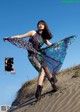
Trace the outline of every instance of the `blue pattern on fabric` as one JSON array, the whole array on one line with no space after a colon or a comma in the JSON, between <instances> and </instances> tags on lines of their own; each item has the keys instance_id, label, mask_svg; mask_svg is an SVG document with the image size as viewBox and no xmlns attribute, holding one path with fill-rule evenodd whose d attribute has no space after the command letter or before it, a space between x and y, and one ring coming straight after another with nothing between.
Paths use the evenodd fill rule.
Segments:
<instances>
[{"instance_id":1,"label":"blue pattern on fabric","mask_svg":"<svg viewBox=\"0 0 80 112\"><path fill-rule=\"evenodd\" d=\"M67 49L72 43L75 39L76 37L75 35L65 38L58 42L56 42L49 46L42 49L37 49L40 48L43 44L44 40L42 41L41 37L42 39L41 35L36 34L30 41L27 41L23 39L15 38L8 38L8 41L13 44L20 48L23 48L29 51L31 51L31 54L29 53L28 57L30 61L35 68L37 68L37 70L38 72L41 71L41 68L44 67L44 63L43 65L44 61L45 61L46 64L52 74L56 74L60 69L62 65L64 60L67 53ZM37 67L37 65L33 60L35 57L37 60L41 65L41 67L39 71L39 67ZM36 44L33 43L37 42L36 43Z\"/></svg>"},{"instance_id":2,"label":"blue pattern on fabric","mask_svg":"<svg viewBox=\"0 0 80 112\"><path fill-rule=\"evenodd\" d=\"M23 49L29 50L36 53L40 53L35 49L34 50L32 43L27 41L23 39L17 38L10 38L9 36L8 40L9 42L16 46L20 48L25 48Z\"/></svg>"},{"instance_id":3,"label":"blue pattern on fabric","mask_svg":"<svg viewBox=\"0 0 80 112\"><path fill-rule=\"evenodd\" d=\"M51 46L44 48L41 50L43 55L44 55L44 59L50 71L54 74L56 74L60 69L62 65L64 60L67 53L67 49L70 44L75 40L76 36L71 36L69 37L64 39L58 42L52 44Z\"/></svg>"}]
</instances>

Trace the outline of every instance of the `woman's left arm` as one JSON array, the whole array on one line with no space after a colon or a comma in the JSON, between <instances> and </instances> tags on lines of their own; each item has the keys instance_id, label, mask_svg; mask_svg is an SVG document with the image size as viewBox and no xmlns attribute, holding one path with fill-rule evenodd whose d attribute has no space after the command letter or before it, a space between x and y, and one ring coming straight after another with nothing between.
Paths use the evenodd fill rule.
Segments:
<instances>
[{"instance_id":1,"label":"woman's left arm","mask_svg":"<svg viewBox=\"0 0 80 112\"><path fill-rule=\"evenodd\" d=\"M46 44L49 46L53 44L48 40L46 38L45 43Z\"/></svg>"}]
</instances>

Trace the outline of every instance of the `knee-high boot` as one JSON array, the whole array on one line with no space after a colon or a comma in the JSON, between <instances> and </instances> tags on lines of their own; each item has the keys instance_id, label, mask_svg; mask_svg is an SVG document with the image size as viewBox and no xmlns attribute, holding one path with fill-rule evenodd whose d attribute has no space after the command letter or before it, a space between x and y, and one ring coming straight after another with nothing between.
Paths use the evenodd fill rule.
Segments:
<instances>
[{"instance_id":1,"label":"knee-high boot","mask_svg":"<svg viewBox=\"0 0 80 112\"><path fill-rule=\"evenodd\" d=\"M38 100L42 99L41 98L42 86L38 85L37 88L35 95L36 99Z\"/></svg>"}]
</instances>

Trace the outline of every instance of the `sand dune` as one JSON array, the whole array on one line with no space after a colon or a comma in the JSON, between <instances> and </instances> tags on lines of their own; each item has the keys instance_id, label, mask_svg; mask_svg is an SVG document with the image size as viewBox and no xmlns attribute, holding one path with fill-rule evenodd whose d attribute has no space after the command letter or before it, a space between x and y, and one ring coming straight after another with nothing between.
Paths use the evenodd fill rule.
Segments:
<instances>
[{"instance_id":1,"label":"sand dune","mask_svg":"<svg viewBox=\"0 0 80 112\"><path fill-rule=\"evenodd\" d=\"M63 74L57 77L58 78L58 82L56 83L59 88L59 90L58 91L54 93L50 92L51 88L51 86L48 81L46 84L46 90L45 88L43 89L42 98L40 101L36 102L35 103L35 99L34 96L27 101L23 103L23 104L16 107L8 111L11 112L80 112L80 77L73 77L74 73L74 72L70 73L65 73L63 76Z\"/></svg>"}]
</instances>

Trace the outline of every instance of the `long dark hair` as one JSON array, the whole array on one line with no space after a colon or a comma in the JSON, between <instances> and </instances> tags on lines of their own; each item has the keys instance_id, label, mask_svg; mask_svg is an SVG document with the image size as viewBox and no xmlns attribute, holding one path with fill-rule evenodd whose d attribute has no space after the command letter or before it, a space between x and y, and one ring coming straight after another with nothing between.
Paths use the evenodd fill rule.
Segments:
<instances>
[{"instance_id":1,"label":"long dark hair","mask_svg":"<svg viewBox=\"0 0 80 112\"><path fill-rule=\"evenodd\" d=\"M45 27L42 33L42 37L45 39L46 39L50 40L52 37L52 35L49 29L47 24L44 20L40 20L37 24L37 28L40 23L44 24Z\"/></svg>"}]
</instances>

